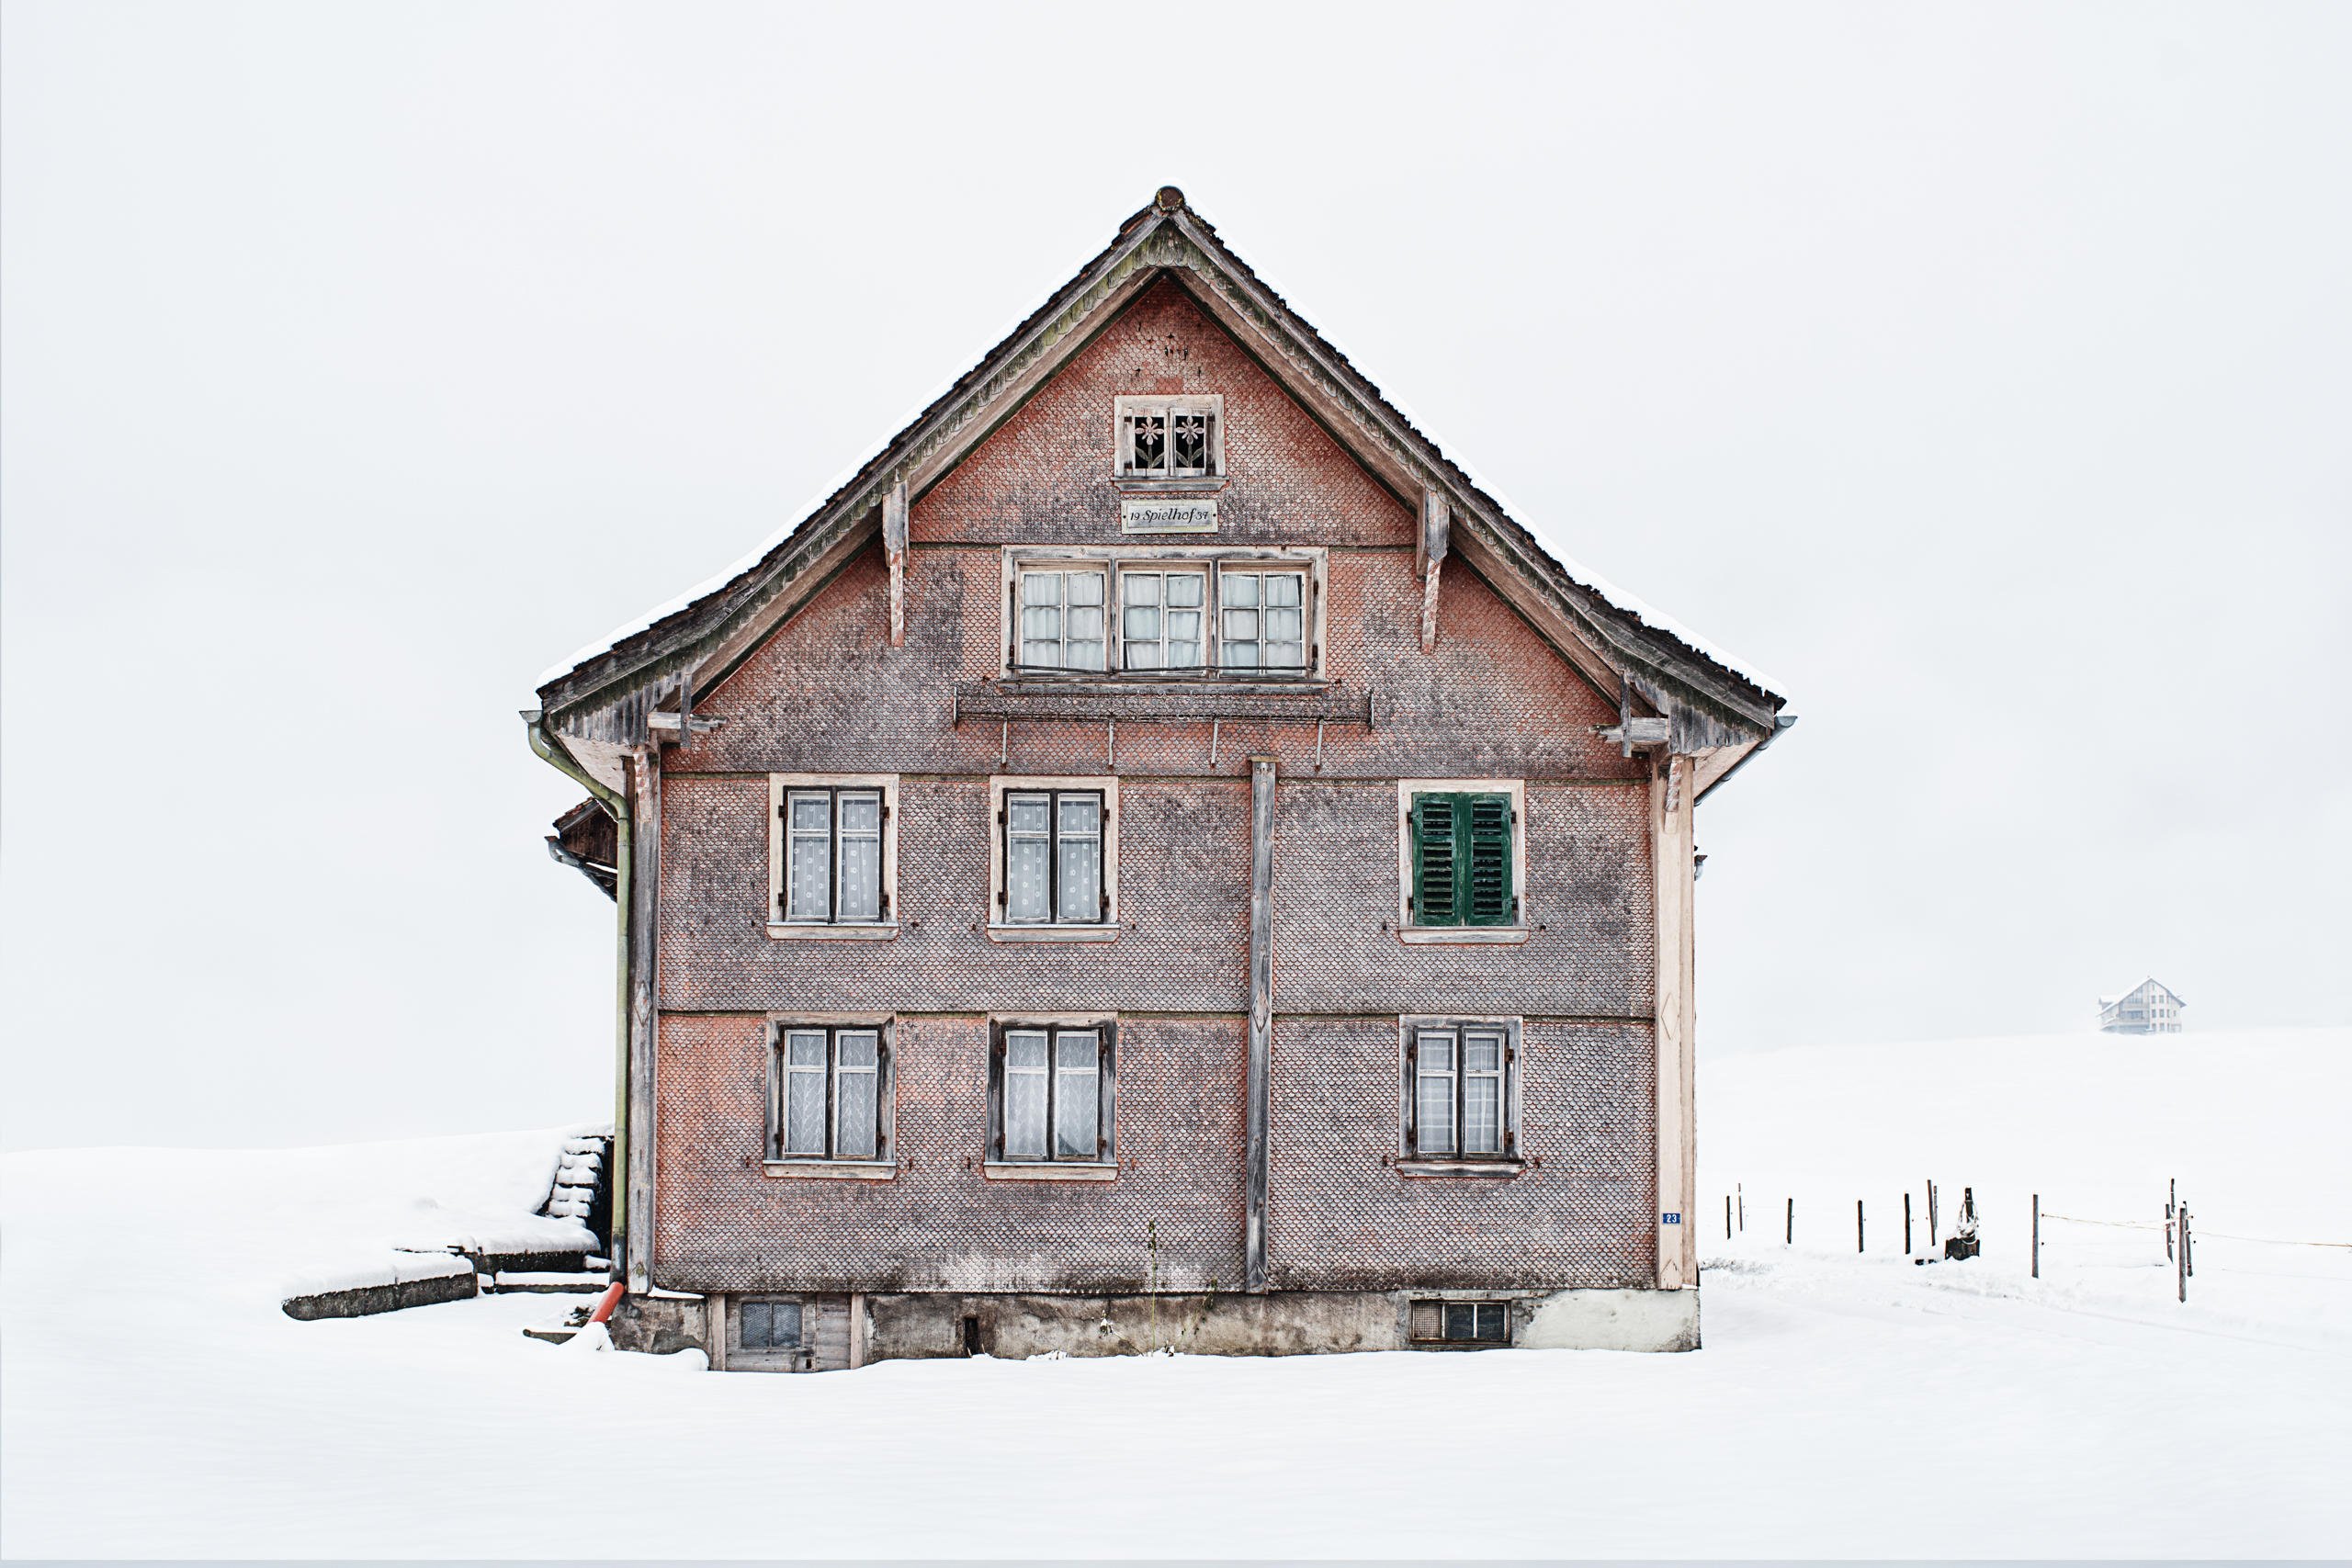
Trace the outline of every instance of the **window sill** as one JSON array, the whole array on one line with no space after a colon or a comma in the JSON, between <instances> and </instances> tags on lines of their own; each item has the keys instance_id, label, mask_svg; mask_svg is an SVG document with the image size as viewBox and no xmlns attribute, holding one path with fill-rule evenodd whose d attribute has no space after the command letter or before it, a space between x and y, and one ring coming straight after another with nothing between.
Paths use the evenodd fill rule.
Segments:
<instances>
[{"instance_id":1,"label":"window sill","mask_svg":"<svg viewBox=\"0 0 2352 1568\"><path fill-rule=\"evenodd\" d=\"M1110 481L1118 492L1128 495L1174 496L1180 497L1215 495L1227 487L1229 479L1224 475L1209 474L1193 476L1152 478L1129 475L1116 475Z\"/></svg>"},{"instance_id":2,"label":"window sill","mask_svg":"<svg viewBox=\"0 0 2352 1568\"><path fill-rule=\"evenodd\" d=\"M1038 942L1074 943L1112 942L1118 938L1121 929L1115 922L1087 925L1014 925L990 924L986 929L989 940L1002 943Z\"/></svg>"},{"instance_id":3,"label":"window sill","mask_svg":"<svg viewBox=\"0 0 2352 1568\"><path fill-rule=\"evenodd\" d=\"M1444 1159L1393 1159L1388 1163L1398 1175L1410 1179L1511 1179L1521 1176L1528 1168L1524 1161L1517 1159L1448 1160Z\"/></svg>"},{"instance_id":4,"label":"window sill","mask_svg":"<svg viewBox=\"0 0 2352 1568\"><path fill-rule=\"evenodd\" d=\"M763 1161L764 1175L770 1179L844 1179L875 1181L894 1179L898 1170L896 1161L859 1161L792 1159Z\"/></svg>"},{"instance_id":5,"label":"window sill","mask_svg":"<svg viewBox=\"0 0 2352 1568\"><path fill-rule=\"evenodd\" d=\"M1012 1162L988 1161L981 1166L984 1178L994 1180L1063 1181L1110 1181L1115 1179L1118 1168L1115 1163L1071 1162Z\"/></svg>"},{"instance_id":6,"label":"window sill","mask_svg":"<svg viewBox=\"0 0 2352 1568\"><path fill-rule=\"evenodd\" d=\"M1533 928L1523 924L1495 927L1448 926L1401 926L1395 928L1397 939L1406 945L1497 945L1523 943L1530 940Z\"/></svg>"},{"instance_id":7,"label":"window sill","mask_svg":"<svg viewBox=\"0 0 2352 1568\"><path fill-rule=\"evenodd\" d=\"M771 921L765 927L767 935L773 940L800 940L867 941L894 940L900 928L896 921L875 923L808 923Z\"/></svg>"}]
</instances>

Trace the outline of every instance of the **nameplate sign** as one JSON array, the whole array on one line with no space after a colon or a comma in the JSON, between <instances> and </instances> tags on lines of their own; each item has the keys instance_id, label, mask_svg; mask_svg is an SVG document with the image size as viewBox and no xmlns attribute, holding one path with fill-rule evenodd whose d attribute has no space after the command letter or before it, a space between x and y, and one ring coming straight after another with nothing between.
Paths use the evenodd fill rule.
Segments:
<instances>
[{"instance_id":1,"label":"nameplate sign","mask_svg":"<svg viewBox=\"0 0 2352 1568\"><path fill-rule=\"evenodd\" d=\"M1216 532L1217 513L1216 497L1184 499L1127 498L1121 499L1123 531L1127 534Z\"/></svg>"}]
</instances>

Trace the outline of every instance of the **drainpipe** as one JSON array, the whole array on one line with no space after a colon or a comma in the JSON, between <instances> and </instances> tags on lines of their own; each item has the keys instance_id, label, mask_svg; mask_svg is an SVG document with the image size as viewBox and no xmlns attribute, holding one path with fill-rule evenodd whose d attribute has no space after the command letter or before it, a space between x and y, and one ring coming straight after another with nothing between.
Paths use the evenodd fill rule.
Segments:
<instances>
[{"instance_id":1,"label":"drainpipe","mask_svg":"<svg viewBox=\"0 0 2352 1568\"><path fill-rule=\"evenodd\" d=\"M530 748L539 758L583 787L616 824L616 900L617 954L616 987L616 1106L614 1143L607 1168L612 1195L611 1243L616 1278L624 1277L628 1223L627 1174L628 1152L628 999L629 957L632 944L631 908L633 824L625 798L583 770L547 728L542 709L522 710Z\"/></svg>"}]
</instances>

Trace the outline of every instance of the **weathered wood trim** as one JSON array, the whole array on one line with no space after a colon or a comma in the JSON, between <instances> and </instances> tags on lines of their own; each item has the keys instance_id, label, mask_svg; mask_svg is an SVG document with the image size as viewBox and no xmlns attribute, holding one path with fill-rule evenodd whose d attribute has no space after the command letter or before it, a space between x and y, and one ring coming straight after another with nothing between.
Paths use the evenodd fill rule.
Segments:
<instances>
[{"instance_id":1,"label":"weathered wood trim","mask_svg":"<svg viewBox=\"0 0 2352 1568\"><path fill-rule=\"evenodd\" d=\"M1521 944L1529 941L1533 933L1534 927L1521 924L1509 927L1426 926L1401 926L1394 928L1394 932L1400 943L1408 945L1433 945L1473 946Z\"/></svg>"},{"instance_id":2,"label":"weathered wood trim","mask_svg":"<svg viewBox=\"0 0 2352 1568\"><path fill-rule=\"evenodd\" d=\"M1247 1067L1247 1118L1244 1291L1261 1294L1269 1289L1267 1216L1270 1156L1271 1034L1272 998L1272 898L1277 767L1275 758L1251 757L1251 882L1250 935L1250 1010Z\"/></svg>"},{"instance_id":3,"label":"weathered wood trim","mask_svg":"<svg viewBox=\"0 0 2352 1568\"><path fill-rule=\"evenodd\" d=\"M763 1162L763 1174L770 1179L836 1179L865 1181L887 1181L895 1179L899 1168L896 1160L873 1161L770 1159Z\"/></svg>"},{"instance_id":4,"label":"weathered wood trim","mask_svg":"<svg viewBox=\"0 0 2352 1568\"><path fill-rule=\"evenodd\" d=\"M1433 653L1437 636L1441 573L1449 549L1451 513L1444 497L1434 489L1424 490L1421 511L1418 564L1424 586L1420 633L1421 651L1426 655Z\"/></svg>"},{"instance_id":5,"label":"weathered wood trim","mask_svg":"<svg viewBox=\"0 0 2352 1568\"><path fill-rule=\"evenodd\" d=\"M893 648L904 646L904 580L909 535L909 502L906 483L901 479L885 496L882 516L882 535L889 581L889 643Z\"/></svg>"},{"instance_id":6,"label":"weathered wood trim","mask_svg":"<svg viewBox=\"0 0 2352 1568\"><path fill-rule=\"evenodd\" d=\"M821 924L768 921L764 929L769 939L778 941L896 941L901 927L895 921L864 924L845 923Z\"/></svg>"},{"instance_id":7,"label":"weathered wood trim","mask_svg":"<svg viewBox=\"0 0 2352 1568\"><path fill-rule=\"evenodd\" d=\"M849 1370L858 1370L865 1364L867 1349L867 1334L865 1296L859 1292L852 1292L849 1297Z\"/></svg>"},{"instance_id":8,"label":"weathered wood trim","mask_svg":"<svg viewBox=\"0 0 2352 1568\"><path fill-rule=\"evenodd\" d=\"M624 1265L628 1292L639 1294L653 1288L655 1075L658 897L661 835L660 764L658 749L648 746L632 752L628 771L631 841L628 1062L628 1207L632 1223Z\"/></svg>"},{"instance_id":9,"label":"weathered wood trim","mask_svg":"<svg viewBox=\"0 0 2352 1568\"><path fill-rule=\"evenodd\" d=\"M1119 1168L1115 1162L1000 1161L984 1161L981 1169L984 1179L990 1180L1106 1182L1114 1180Z\"/></svg>"},{"instance_id":10,"label":"weathered wood trim","mask_svg":"<svg viewBox=\"0 0 2352 1568\"><path fill-rule=\"evenodd\" d=\"M1655 1043L1657 1127L1656 1276L1658 1290L1696 1288L1696 1216L1690 1212L1695 1190L1693 934L1693 758L1668 752L1657 758L1651 791L1650 829L1654 854L1656 976Z\"/></svg>"},{"instance_id":11,"label":"weathered wood trim","mask_svg":"<svg viewBox=\"0 0 2352 1568\"><path fill-rule=\"evenodd\" d=\"M710 1371L725 1371L729 1370L729 1296L723 1292L710 1292L706 1295L706 1350Z\"/></svg>"}]
</instances>

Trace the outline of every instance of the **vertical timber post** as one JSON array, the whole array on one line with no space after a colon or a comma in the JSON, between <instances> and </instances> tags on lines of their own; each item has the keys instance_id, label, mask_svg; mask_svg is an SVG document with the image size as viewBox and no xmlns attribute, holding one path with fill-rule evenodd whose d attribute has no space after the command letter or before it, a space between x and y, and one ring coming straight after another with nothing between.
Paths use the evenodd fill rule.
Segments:
<instances>
[{"instance_id":1,"label":"vertical timber post","mask_svg":"<svg viewBox=\"0 0 2352 1568\"><path fill-rule=\"evenodd\" d=\"M632 828L630 896L628 1159L627 1177L630 1235L626 1262L628 1291L635 1295L652 1289L650 1269L653 1247L655 981L657 937L656 922L661 819L659 749L650 739L628 758L628 799Z\"/></svg>"},{"instance_id":2,"label":"vertical timber post","mask_svg":"<svg viewBox=\"0 0 2352 1568\"><path fill-rule=\"evenodd\" d=\"M2033 1214L2031 1235L2032 1256L2031 1277L2038 1279L2040 1275L2040 1258L2041 1255L2039 1195L2032 1194Z\"/></svg>"},{"instance_id":3,"label":"vertical timber post","mask_svg":"<svg viewBox=\"0 0 2352 1568\"><path fill-rule=\"evenodd\" d=\"M1862 1200L1857 1199L1857 1250L1859 1255L1864 1251L1864 1204Z\"/></svg>"},{"instance_id":4,"label":"vertical timber post","mask_svg":"<svg viewBox=\"0 0 2352 1568\"><path fill-rule=\"evenodd\" d=\"M1274 831L1277 774L1273 757L1251 757L1251 882L1250 931L1250 1009L1247 1066L1247 1118L1245 1253L1245 1291L1260 1294L1269 1288L1267 1219L1270 1153L1272 836Z\"/></svg>"},{"instance_id":5,"label":"vertical timber post","mask_svg":"<svg viewBox=\"0 0 2352 1568\"><path fill-rule=\"evenodd\" d=\"M1695 758L1668 752L1658 757L1650 785L1656 916L1656 993L1655 1021L1657 1120L1657 1289L1672 1290L1696 1286L1695 1233L1687 1214L1695 1181L1693 942L1693 770Z\"/></svg>"},{"instance_id":6,"label":"vertical timber post","mask_svg":"<svg viewBox=\"0 0 2352 1568\"><path fill-rule=\"evenodd\" d=\"M1906 1190L1904 1198L1904 1215L1905 1256L1910 1256L1913 1252L1912 1196Z\"/></svg>"}]
</instances>

